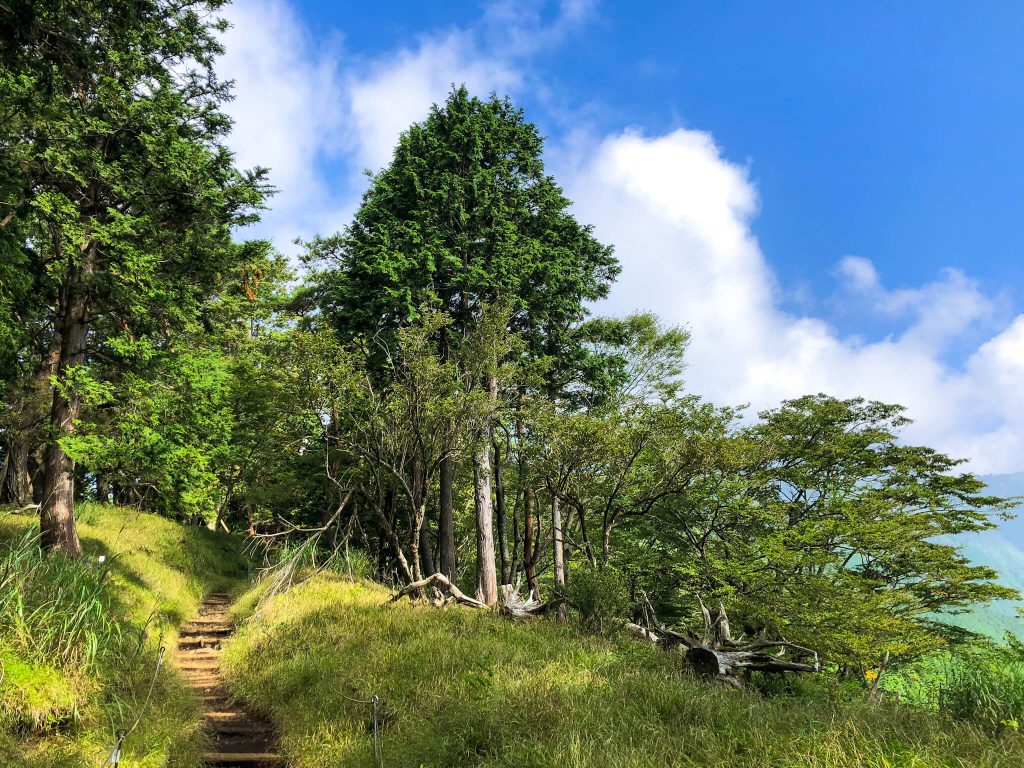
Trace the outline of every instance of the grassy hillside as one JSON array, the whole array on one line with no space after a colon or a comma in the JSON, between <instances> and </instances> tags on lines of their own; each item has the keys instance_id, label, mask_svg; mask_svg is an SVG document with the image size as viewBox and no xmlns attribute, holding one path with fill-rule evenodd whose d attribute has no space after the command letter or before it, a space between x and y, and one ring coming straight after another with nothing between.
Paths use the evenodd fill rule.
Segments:
<instances>
[{"instance_id":1,"label":"grassy hillside","mask_svg":"<svg viewBox=\"0 0 1024 768\"><path fill-rule=\"evenodd\" d=\"M192 767L198 761L198 713L194 701L168 664L155 673L159 643L172 650L177 626L192 615L206 592L235 586L247 572L236 542L226 535L180 525L154 515L99 505L83 505L79 512L79 533L87 556L78 561L41 557L32 536L37 524L32 516L0 514L0 653L4 673L0 688L0 765L22 768L98 766L109 752L119 730L127 730L139 718L138 726L125 741L122 765Z\"/></svg>"},{"instance_id":2,"label":"grassy hillside","mask_svg":"<svg viewBox=\"0 0 1024 768\"><path fill-rule=\"evenodd\" d=\"M768 696L714 687L680 673L676 658L631 640L605 640L579 634L569 627L546 622L515 624L479 611L384 603L390 593L375 585L324 574L270 601L246 624L226 654L228 680L236 690L264 710L277 723L295 768L374 766L370 706L352 699L381 698L383 760L389 768L432 766L606 766L781 767L1016 766L1024 765L1024 739L1014 733L995 738L909 707L867 705L859 694L837 687L798 698L781 689ZM251 606L259 593L258 587L238 607Z\"/></svg>"}]
</instances>

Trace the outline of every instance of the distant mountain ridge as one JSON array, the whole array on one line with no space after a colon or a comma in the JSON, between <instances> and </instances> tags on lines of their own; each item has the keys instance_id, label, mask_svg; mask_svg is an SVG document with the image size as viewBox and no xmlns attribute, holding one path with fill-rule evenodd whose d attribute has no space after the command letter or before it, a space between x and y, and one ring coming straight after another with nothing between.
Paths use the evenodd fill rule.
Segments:
<instances>
[{"instance_id":1,"label":"distant mountain ridge","mask_svg":"<svg viewBox=\"0 0 1024 768\"><path fill-rule=\"evenodd\" d=\"M1000 522L998 528L979 534L967 534L956 537L956 542L971 562L991 567L999 573L999 582L1024 592L1024 501L1015 508L1016 518ZM1024 622L1017 615L1017 607L1024 607L1024 601L999 600L956 617L944 617L947 621L1001 640L1006 630L1024 637ZM988 486L986 493L1004 497L1024 496L1024 472L980 477Z\"/></svg>"}]
</instances>

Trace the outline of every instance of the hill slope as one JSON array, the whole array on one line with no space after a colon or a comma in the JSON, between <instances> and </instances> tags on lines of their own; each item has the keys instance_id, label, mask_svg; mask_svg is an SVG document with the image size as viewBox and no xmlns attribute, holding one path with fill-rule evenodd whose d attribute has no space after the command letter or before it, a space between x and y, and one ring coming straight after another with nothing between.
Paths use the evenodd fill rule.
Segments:
<instances>
[{"instance_id":1,"label":"hill slope","mask_svg":"<svg viewBox=\"0 0 1024 768\"><path fill-rule=\"evenodd\" d=\"M994 568L1000 575L1000 582L1024 593L1024 503L1015 508L1016 517L1000 523L997 529L979 534L961 536L954 542L963 546L963 552L972 562ZM961 615L944 619L950 622L999 639L1008 631L1024 637L1024 622L1017 615L1018 608L1024 607L1024 601L999 600ZM1005 497L1024 496L1024 473L981 477L988 485L988 493Z\"/></svg>"},{"instance_id":2,"label":"hill slope","mask_svg":"<svg viewBox=\"0 0 1024 768\"><path fill-rule=\"evenodd\" d=\"M224 657L229 685L275 721L294 768L333 768L375 765L371 697L379 696L380 749L387 768L475 766L589 766L795 767L898 766L1018 766L1024 764L1024 740L1013 733L999 740L903 705L868 706L848 689L823 686L811 696L770 696L719 688L681 673L677 657L629 640L602 640L545 620L521 625L470 609L386 603L389 592L379 586L323 574L271 600L245 624ZM252 604L258 590L239 604Z\"/></svg>"},{"instance_id":3,"label":"hill slope","mask_svg":"<svg viewBox=\"0 0 1024 768\"><path fill-rule=\"evenodd\" d=\"M77 512L79 532L86 556L74 561L40 555L31 534L38 526L35 517L0 513L0 663L0 765L12 768L95 768L107 757L119 731L127 731L138 718L138 725L125 740L122 765L176 768L194 768L200 757L199 711L180 677L166 664L155 675L158 644L171 649L179 623L193 614L206 592L239 584L248 571L237 542L230 537L134 510L87 504Z\"/></svg>"}]
</instances>

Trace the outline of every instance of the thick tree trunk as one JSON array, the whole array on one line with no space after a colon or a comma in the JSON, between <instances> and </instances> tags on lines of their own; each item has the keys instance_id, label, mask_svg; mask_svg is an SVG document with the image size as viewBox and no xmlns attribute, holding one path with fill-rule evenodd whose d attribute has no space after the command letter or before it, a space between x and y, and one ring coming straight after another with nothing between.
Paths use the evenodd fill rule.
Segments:
<instances>
[{"instance_id":1,"label":"thick tree trunk","mask_svg":"<svg viewBox=\"0 0 1024 768\"><path fill-rule=\"evenodd\" d=\"M420 538L419 553L422 573L431 574L436 572L432 548L431 536L429 526L429 521L425 520L423 525L420 530Z\"/></svg>"},{"instance_id":2,"label":"thick tree trunk","mask_svg":"<svg viewBox=\"0 0 1024 768\"><path fill-rule=\"evenodd\" d=\"M500 447L496 442L494 448L494 466L496 523L498 538L498 546L500 558L500 573L501 585L510 583L509 553L506 532L506 514L505 491L503 479L503 468Z\"/></svg>"},{"instance_id":3,"label":"thick tree trunk","mask_svg":"<svg viewBox=\"0 0 1024 768\"><path fill-rule=\"evenodd\" d=\"M474 497L476 516L477 550L477 598L487 605L494 605L497 601L497 577L495 565L495 549L493 533L493 515L491 505L491 474L489 442L482 438L480 447L474 449Z\"/></svg>"},{"instance_id":4,"label":"thick tree trunk","mask_svg":"<svg viewBox=\"0 0 1024 768\"><path fill-rule=\"evenodd\" d=\"M449 580L454 580L457 568L455 543L453 487L454 477L454 462L451 456L445 456L439 463L439 519L438 523L440 570Z\"/></svg>"},{"instance_id":5,"label":"thick tree trunk","mask_svg":"<svg viewBox=\"0 0 1024 768\"><path fill-rule=\"evenodd\" d=\"M476 517L477 551L477 599L489 606L496 604L498 597L493 528L491 452L492 425L489 420L478 436L473 456L474 472L474 497ZM496 401L497 391L497 380L492 376L488 383L492 401Z\"/></svg>"},{"instance_id":6,"label":"thick tree trunk","mask_svg":"<svg viewBox=\"0 0 1024 768\"><path fill-rule=\"evenodd\" d=\"M414 487L418 505L419 533L419 557L421 568L421 574L433 575L436 571L433 554L430 520L427 514L425 484L426 480L420 467L418 480Z\"/></svg>"},{"instance_id":7,"label":"thick tree trunk","mask_svg":"<svg viewBox=\"0 0 1024 768\"><path fill-rule=\"evenodd\" d=\"M536 508L536 499L533 489L528 486L524 488L525 521L524 530L523 564L527 579L527 583L533 598L539 601L540 595L536 572L536 564L538 557L538 544L536 534L537 523Z\"/></svg>"},{"instance_id":8,"label":"thick tree trunk","mask_svg":"<svg viewBox=\"0 0 1024 768\"><path fill-rule=\"evenodd\" d=\"M33 503L31 476L28 467L29 449L28 444L20 440L15 439L7 442L7 448L8 466L4 489L4 498L20 507Z\"/></svg>"},{"instance_id":9,"label":"thick tree trunk","mask_svg":"<svg viewBox=\"0 0 1024 768\"><path fill-rule=\"evenodd\" d=\"M43 496L40 509L41 538L44 549L61 551L77 557L82 552L74 522L74 462L61 445L59 440L72 434L81 408L81 398L75 391L67 389L68 375L73 368L85 362L88 328L88 283L93 272L96 255L96 244L88 244L83 252L83 261L80 271L72 268L59 303L61 311L59 324L61 341L60 354L56 372L57 379L65 385L54 387L50 419L50 438L43 464Z\"/></svg>"}]
</instances>

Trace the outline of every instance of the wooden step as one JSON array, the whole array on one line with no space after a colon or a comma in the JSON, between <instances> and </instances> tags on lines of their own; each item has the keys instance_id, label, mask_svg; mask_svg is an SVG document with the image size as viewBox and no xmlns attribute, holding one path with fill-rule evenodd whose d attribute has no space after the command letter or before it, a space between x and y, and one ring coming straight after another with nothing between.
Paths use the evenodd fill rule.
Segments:
<instances>
[{"instance_id":1,"label":"wooden step","mask_svg":"<svg viewBox=\"0 0 1024 768\"><path fill-rule=\"evenodd\" d=\"M179 649L184 650L192 650L207 649L220 650L220 646L224 639L223 635L217 634L215 635L207 633L198 633L188 636L182 636L179 641Z\"/></svg>"},{"instance_id":2,"label":"wooden step","mask_svg":"<svg viewBox=\"0 0 1024 768\"><path fill-rule=\"evenodd\" d=\"M224 638L232 633L233 629L229 627L220 628L203 626L199 628L191 629L183 629L180 634L181 641L190 642L199 639L215 642L222 642Z\"/></svg>"},{"instance_id":3,"label":"wooden step","mask_svg":"<svg viewBox=\"0 0 1024 768\"><path fill-rule=\"evenodd\" d=\"M239 753L225 752L210 752L203 755L203 764L209 766L249 766L253 768L267 766L274 766L285 765L282 757L275 753L263 752Z\"/></svg>"}]
</instances>

